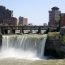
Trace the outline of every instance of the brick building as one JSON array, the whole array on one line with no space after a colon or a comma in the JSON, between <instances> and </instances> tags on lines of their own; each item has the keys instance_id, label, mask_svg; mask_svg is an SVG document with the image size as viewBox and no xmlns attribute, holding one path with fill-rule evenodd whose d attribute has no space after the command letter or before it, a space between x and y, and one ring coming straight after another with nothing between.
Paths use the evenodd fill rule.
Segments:
<instances>
[{"instance_id":1,"label":"brick building","mask_svg":"<svg viewBox=\"0 0 65 65\"><path fill-rule=\"evenodd\" d=\"M61 13L61 20L60 25L61 27L65 26L65 13Z\"/></svg>"}]
</instances>

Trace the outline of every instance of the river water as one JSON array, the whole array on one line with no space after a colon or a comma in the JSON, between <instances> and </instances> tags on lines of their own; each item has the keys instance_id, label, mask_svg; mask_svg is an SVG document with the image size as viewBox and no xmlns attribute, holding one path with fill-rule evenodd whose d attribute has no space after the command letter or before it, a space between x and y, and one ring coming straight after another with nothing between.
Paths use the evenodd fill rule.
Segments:
<instances>
[{"instance_id":1,"label":"river water","mask_svg":"<svg viewBox=\"0 0 65 65\"><path fill-rule=\"evenodd\" d=\"M47 37L46 33L45 35L44 35L30 34L29 35L25 34L26 35L3 35L2 38L2 45L0 51L0 65L65 65L64 62L64 60L46 60L46 58L44 56L44 52L45 44Z\"/></svg>"},{"instance_id":2,"label":"river water","mask_svg":"<svg viewBox=\"0 0 65 65\"><path fill-rule=\"evenodd\" d=\"M0 59L0 65L65 65L65 60L33 60L35 61L29 60L21 59L9 58L7 59Z\"/></svg>"}]
</instances>

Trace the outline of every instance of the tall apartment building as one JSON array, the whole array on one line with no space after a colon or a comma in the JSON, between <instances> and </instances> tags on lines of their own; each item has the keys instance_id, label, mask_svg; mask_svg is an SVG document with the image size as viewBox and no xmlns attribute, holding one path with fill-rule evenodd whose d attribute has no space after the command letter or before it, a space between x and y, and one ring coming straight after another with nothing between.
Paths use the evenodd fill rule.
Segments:
<instances>
[{"instance_id":1,"label":"tall apartment building","mask_svg":"<svg viewBox=\"0 0 65 65\"><path fill-rule=\"evenodd\" d=\"M48 25L51 26L58 27L59 25L60 20L60 16L61 12L58 7L54 7L50 9L52 10L50 11L49 12L49 21Z\"/></svg>"},{"instance_id":2,"label":"tall apartment building","mask_svg":"<svg viewBox=\"0 0 65 65\"><path fill-rule=\"evenodd\" d=\"M0 6L0 23L3 22L3 19L7 19L12 17L13 16L13 12L11 10L7 9L3 6Z\"/></svg>"},{"instance_id":3,"label":"tall apartment building","mask_svg":"<svg viewBox=\"0 0 65 65\"><path fill-rule=\"evenodd\" d=\"M13 18L13 11L5 8L4 6L0 6L0 25L16 25L17 24L17 20L14 16Z\"/></svg>"},{"instance_id":4,"label":"tall apartment building","mask_svg":"<svg viewBox=\"0 0 65 65\"><path fill-rule=\"evenodd\" d=\"M19 25L24 25L22 26L27 25L28 25L28 19L20 16L19 19Z\"/></svg>"}]
</instances>

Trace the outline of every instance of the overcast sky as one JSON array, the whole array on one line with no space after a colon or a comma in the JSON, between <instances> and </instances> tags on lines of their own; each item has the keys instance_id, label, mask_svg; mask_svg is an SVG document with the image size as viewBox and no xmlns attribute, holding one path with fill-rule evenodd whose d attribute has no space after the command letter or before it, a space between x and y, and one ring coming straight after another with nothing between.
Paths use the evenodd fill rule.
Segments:
<instances>
[{"instance_id":1,"label":"overcast sky","mask_svg":"<svg viewBox=\"0 0 65 65\"><path fill-rule=\"evenodd\" d=\"M0 5L2 5L11 10L13 10L13 15L18 18L20 16L27 17L28 19L28 23L33 23L35 25L43 25L43 23L48 23L49 20L48 19L49 15L48 11L52 9L51 8L55 6L59 7L62 12L64 13L65 11L65 0L0 0Z\"/></svg>"}]
</instances>

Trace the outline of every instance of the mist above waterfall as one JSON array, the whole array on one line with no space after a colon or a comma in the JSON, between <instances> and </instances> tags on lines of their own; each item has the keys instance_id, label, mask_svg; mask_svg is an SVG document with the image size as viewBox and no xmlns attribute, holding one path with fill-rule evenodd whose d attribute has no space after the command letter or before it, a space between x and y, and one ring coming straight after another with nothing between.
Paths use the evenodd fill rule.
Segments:
<instances>
[{"instance_id":1,"label":"mist above waterfall","mask_svg":"<svg viewBox=\"0 0 65 65\"><path fill-rule=\"evenodd\" d=\"M39 35L35 34L31 35L32 34L29 35L25 34L23 35L3 35L2 38L2 44L0 52L0 58L15 58L28 59L38 59L43 57L44 55L44 49L47 36L48 35Z\"/></svg>"}]
</instances>

